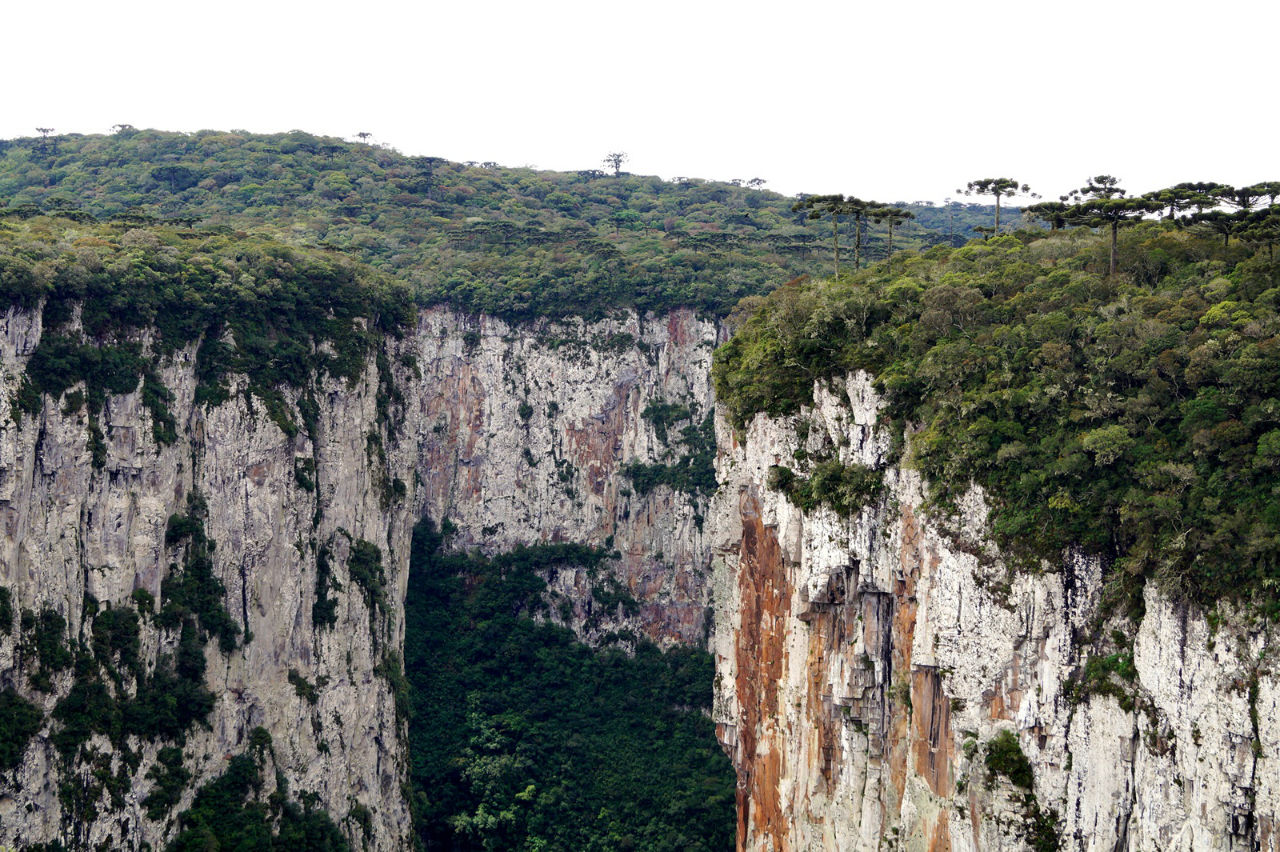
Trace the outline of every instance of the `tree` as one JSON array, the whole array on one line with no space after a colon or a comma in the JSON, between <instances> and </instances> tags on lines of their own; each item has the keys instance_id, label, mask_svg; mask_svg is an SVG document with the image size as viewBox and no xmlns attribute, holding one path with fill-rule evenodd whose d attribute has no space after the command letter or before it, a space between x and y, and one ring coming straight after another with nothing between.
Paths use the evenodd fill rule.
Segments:
<instances>
[{"instance_id":1,"label":"tree","mask_svg":"<svg viewBox=\"0 0 1280 852\"><path fill-rule=\"evenodd\" d=\"M1163 208L1163 203L1144 197L1125 198L1126 191L1120 187L1118 178L1108 175L1100 175L1088 179L1085 186L1071 192L1067 198L1079 200L1066 213L1068 221L1093 227L1109 227L1111 231L1109 265L1109 275L1115 275L1117 265L1118 228L1139 219L1146 213L1157 212Z\"/></svg>"},{"instance_id":2,"label":"tree","mask_svg":"<svg viewBox=\"0 0 1280 852\"><path fill-rule=\"evenodd\" d=\"M892 271L892 250L893 235L895 228L909 220L916 218L914 213L906 209L888 205L874 206L866 211L866 215L878 224L886 224L888 229L888 238L887 257Z\"/></svg>"},{"instance_id":3,"label":"tree","mask_svg":"<svg viewBox=\"0 0 1280 852\"><path fill-rule=\"evenodd\" d=\"M1019 194L1025 194L1035 198L1040 197L1031 191L1027 184L1019 184L1016 179L1003 178L985 178L969 182L966 187L956 191L965 195L992 195L995 200L995 233L999 233L1001 208L1001 199L1005 197L1012 197Z\"/></svg>"},{"instance_id":4,"label":"tree","mask_svg":"<svg viewBox=\"0 0 1280 852\"><path fill-rule=\"evenodd\" d=\"M1274 251L1276 243L1280 241L1280 209L1274 206L1266 210L1253 211L1248 216L1236 234L1242 241L1254 245L1265 245L1268 249L1269 260L1274 261Z\"/></svg>"},{"instance_id":5,"label":"tree","mask_svg":"<svg viewBox=\"0 0 1280 852\"><path fill-rule=\"evenodd\" d=\"M1063 228L1069 221L1068 212L1071 208L1066 202L1067 196L1063 196L1060 201L1048 201L1029 206L1024 209L1024 213L1032 217L1049 223L1050 229L1055 231Z\"/></svg>"},{"instance_id":6,"label":"tree","mask_svg":"<svg viewBox=\"0 0 1280 852\"><path fill-rule=\"evenodd\" d=\"M1249 189L1255 193L1258 197L1267 197L1268 205L1275 206L1277 197L1280 197L1280 181L1267 181L1252 185Z\"/></svg>"},{"instance_id":7,"label":"tree","mask_svg":"<svg viewBox=\"0 0 1280 852\"><path fill-rule=\"evenodd\" d=\"M808 211L806 218L810 220L819 220L825 215L831 217L833 231L834 276L839 277L839 218L843 216L864 214L868 204L854 197L846 198L840 193L830 195L816 195L803 197L792 206L793 212ZM860 234L858 234L858 244L860 248ZM855 264L859 261L855 253Z\"/></svg>"},{"instance_id":8,"label":"tree","mask_svg":"<svg viewBox=\"0 0 1280 852\"><path fill-rule=\"evenodd\" d=\"M359 138L362 142L366 142L370 138L372 137L372 134L368 132L362 131L356 133L357 138Z\"/></svg>"},{"instance_id":9,"label":"tree","mask_svg":"<svg viewBox=\"0 0 1280 852\"><path fill-rule=\"evenodd\" d=\"M1230 189L1219 184L1208 182L1184 182L1168 188L1148 193L1143 197L1158 203L1168 210L1164 218L1171 220L1176 219L1179 213L1194 208L1201 210L1216 206L1219 192Z\"/></svg>"},{"instance_id":10,"label":"tree","mask_svg":"<svg viewBox=\"0 0 1280 852\"><path fill-rule=\"evenodd\" d=\"M1268 194L1265 190L1259 191L1258 186L1253 186L1237 188L1226 185L1219 185L1213 194L1222 202L1241 211L1251 210L1260 200Z\"/></svg>"},{"instance_id":11,"label":"tree","mask_svg":"<svg viewBox=\"0 0 1280 852\"><path fill-rule=\"evenodd\" d=\"M1202 226L1206 229L1222 236L1224 248L1228 246L1232 235L1242 226L1249 211L1229 212L1215 209L1213 210L1202 210L1183 218L1184 223Z\"/></svg>"},{"instance_id":12,"label":"tree","mask_svg":"<svg viewBox=\"0 0 1280 852\"><path fill-rule=\"evenodd\" d=\"M615 177L620 176L622 164L628 160L628 155L624 152L610 152L603 159L604 164L612 169Z\"/></svg>"},{"instance_id":13,"label":"tree","mask_svg":"<svg viewBox=\"0 0 1280 852\"><path fill-rule=\"evenodd\" d=\"M182 191L196 185L200 179L199 174L186 166L176 165L165 165L152 168L150 175L157 182L167 184L170 192L175 193Z\"/></svg>"}]
</instances>

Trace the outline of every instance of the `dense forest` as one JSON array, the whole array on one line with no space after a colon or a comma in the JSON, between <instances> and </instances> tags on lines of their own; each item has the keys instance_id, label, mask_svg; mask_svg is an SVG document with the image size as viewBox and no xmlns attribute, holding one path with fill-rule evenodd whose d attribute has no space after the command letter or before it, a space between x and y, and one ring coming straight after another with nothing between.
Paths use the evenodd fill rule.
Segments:
<instances>
[{"instance_id":1,"label":"dense forest","mask_svg":"<svg viewBox=\"0 0 1280 852\"><path fill-rule=\"evenodd\" d=\"M618 636L598 650L581 643L570 629L556 624L554 606L572 604L548 599L544 572L584 569L597 578L592 591L596 612L637 607L635 600L602 570L610 555L603 550L564 544L525 548L491 558L446 551L445 536L426 519L415 528L406 605L405 667L412 698L410 741L415 819L420 840L427 849L719 850L733 846L735 775L715 738L710 711L713 662L706 650L683 647L662 651L635 636Z\"/></svg>"},{"instance_id":2,"label":"dense forest","mask_svg":"<svg viewBox=\"0 0 1280 852\"><path fill-rule=\"evenodd\" d=\"M1236 210L1226 237L1218 218L1150 220L1129 212L1121 228L1111 229L1096 208L1068 212L1102 226L1023 231L959 248L940 246L836 279L793 284L742 304L737 335L717 353L714 374L718 396L740 429L755 412L786 415L810 402L814 382L858 369L870 370L886 399L893 434L911 436L898 450L929 479L935 509L945 514L972 482L987 491L995 540L1005 553L1028 567L1057 563L1067 547L1107 558L1111 602L1141 604L1133 593L1151 579L1211 608L1221 599L1249 601L1270 618L1280 614L1273 588L1280 579L1280 271L1274 255L1275 231L1252 210ZM807 501L853 510L876 494L874 472L844 470L831 458L774 471L773 483Z\"/></svg>"},{"instance_id":3,"label":"dense forest","mask_svg":"<svg viewBox=\"0 0 1280 852\"><path fill-rule=\"evenodd\" d=\"M792 209L795 199L761 189L758 181L716 182L684 177L671 181L596 168L564 173L401 155L389 149L297 132L272 135L208 131L186 134L124 128L109 136L65 135L0 142L0 215L16 218L44 212L146 226L158 224L204 232L234 229L293 245L342 252L409 283L422 304L444 303L513 320L542 316L599 315L629 307L653 311L685 306L721 315L741 297L768 292L784 280L831 270L830 226ZM990 206L955 202L946 206L906 205L916 217L896 229L894 246L917 249L941 241L962 244L992 217ZM888 225L870 222L864 236L867 260L882 258L888 250ZM854 222L842 222L841 241L852 241Z\"/></svg>"}]
</instances>

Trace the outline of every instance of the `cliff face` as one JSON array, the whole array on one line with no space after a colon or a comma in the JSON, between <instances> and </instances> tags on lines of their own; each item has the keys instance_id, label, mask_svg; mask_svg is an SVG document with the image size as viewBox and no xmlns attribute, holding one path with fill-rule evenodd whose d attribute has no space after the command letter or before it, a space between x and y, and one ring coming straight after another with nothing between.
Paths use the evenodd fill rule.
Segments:
<instances>
[{"instance_id":1,"label":"cliff face","mask_svg":"<svg viewBox=\"0 0 1280 852\"><path fill-rule=\"evenodd\" d=\"M875 426L879 402L865 373L831 389L816 387L814 407L786 420L757 416L740 443L721 421L718 425L720 490L712 507L717 729L739 772L739 849L767 850L856 849L1000 850L1058 848L1088 850L1276 850L1280 799L1280 685L1270 660L1277 643L1263 628L1212 626L1204 614L1147 587L1136 625L1103 608L1104 583L1098 562L1079 558L1049 574L1008 574L984 533L986 509L980 492L969 494L957 517L943 524L923 512L924 488L914 471L885 464L888 437ZM771 465L798 467L796 451L884 469L884 495L850 519L824 508L803 513L766 484Z\"/></svg>"},{"instance_id":2,"label":"cliff face","mask_svg":"<svg viewBox=\"0 0 1280 852\"><path fill-rule=\"evenodd\" d=\"M676 453L641 415L654 397L683 400L694 413L711 410L707 372L716 329L683 312L642 325L637 318L520 330L435 309L422 314L415 332L388 344L355 384L326 378L315 390L319 409L313 428L288 437L241 385L214 408L196 404L193 347L163 363L158 375L172 392L178 440L158 446L141 392L108 397L100 422L106 463L94 465L93 420L69 401L46 399L40 415L0 426L0 587L9 590L14 614L10 632L0 631L0 689L12 687L45 714L15 770L0 775L0 845L60 840L71 847L157 848L173 835L173 816L191 804L195 790L248 748L256 727L271 734L271 761L294 798L311 792L357 848L402 849L409 843L404 734L392 686L403 635L402 607L411 529L423 513L458 526L452 544L502 550L518 543L563 540L613 547L621 553L614 573L642 605L627 624L663 641L694 641L703 636L708 552L695 502L662 486L647 495L632 494L619 470L627 461L660 462ZM189 650L182 630L161 624L134 592L144 589L160 607L171 593L164 580L187 574L196 538L165 534L172 514L199 520L228 615L242 633L234 650L205 642L203 683L215 698L206 722L186 731L182 763L192 776L166 817L149 819L144 801L160 784L150 770L171 738L88 734L86 744L99 758L65 763L54 745L70 724L52 712L77 686L76 666L55 667L43 692L32 627L48 613L65 621L62 640L89 649L103 611L140 610L137 655L144 673ZM4 412L18 393L23 367L41 337L39 314L11 312L0 320ZM593 601L586 578L556 577L561 591L579 590L573 621L584 625ZM138 688L126 677L117 692L125 700ZM271 772L260 796L277 789Z\"/></svg>"},{"instance_id":3,"label":"cliff face","mask_svg":"<svg viewBox=\"0 0 1280 852\"><path fill-rule=\"evenodd\" d=\"M639 614L625 624L660 642L702 643L706 627L708 542L702 526L707 499L661 486L644 495L621 470L630 462L677 464L687 449L677 440L675 425L664 433L643 415L651 402L687 406L694 426L711 413L710 363L718 328L684 311L644 322L632 314L621 320L551 326L517 332L500 321L484 317L469 323L446 311L426 313L410 346L422 372L421 389L407 402L407 440L418 449L414 472L425 513L434 519L449 518L458 528L450 546L498 552L533 542L578 542L610 547L620 553L613 572L641 604ZM584 577L563 574L552 579L552 588L580 599L574 619L580 625L592 600Z\"/></svg>"}]
</instances>

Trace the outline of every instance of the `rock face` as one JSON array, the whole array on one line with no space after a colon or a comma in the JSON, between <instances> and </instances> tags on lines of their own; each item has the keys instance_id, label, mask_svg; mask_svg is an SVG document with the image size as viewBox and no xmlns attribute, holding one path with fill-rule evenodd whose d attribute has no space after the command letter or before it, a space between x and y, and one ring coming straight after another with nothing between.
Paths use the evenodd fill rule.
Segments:
<instances>
[{"instance_id":1,"label":"rock face","mask_svg":"<svg viewBox=\"0 0 1280 852\"><path fill-rule=\"evenodd\" d=\"M1136 623L1103 606L1102 570L1098 562L1081 558L1042 574L1008 573L984 533L986 511L982 493L971 491L957 517L940 523L924 511L924 488L914 471L886 464L889 437L876 427L878 401L868 376L857 373L835 388L815 387L815 406L788 420L758 416L740 439L718 423L720 489L711 509L718 731L737 768L739 785L738 848L756 850L999 850L1060 848L1078 850L1272 850L1280 848L1280 684L1273 667L1276 639L1261 628L1211 626L1205 615L1148 587ZM823 508L804 513L767 485L771 465L803 468L796 451L884 469L884 495L850 519ZM1017 786L1019 764L1031 770L1031 788Z\"/></svg>"},{"instance_id":2,"label":"rock face","mask_svg":"<svg viewBox=\"0 0 1280 852\"><path fill-rule=\"evenodd\" d=\"M456 524L453 545L499 551L519 543L574 541L617 549L614 574L641 603L639 615L610 623L644 631L660 642L701 641L705 630L709 552L696 500L662 486L641 497L619 472L628 461L663 462L679 455L641 414L655 398L681 402L697 415L712 410L708 374L717 329L685 312L645 322L638 318L516 329L492 319L468 319L440 309L423 312L414 332L388 344L356 383L324 378L314 392L320 408L313 428L289 437L239 385L225 403L210 408L195 403L194 347L175 354L158 372L172 394L179 440L158 446L141 392L110 397L100 419L106 464L93 464L91 422L84 408L46 398L40 415L0 425L0 586L9 591L14 612L12 632L0 631L0 691L11 686L45 713L15 770L0 775L0 846L60 841L72 848L160 848L174 833L173 817L263 728L272 737L272 761L294 798L311 792L357 848L408 849L411 827L402 787L406 780L404 728L392 689L403 636L402 611L411 528L424 514ZM204 498L203 532L213 541L213 573L225 587L223 603L245 640L230 653L208 642L204 683L216 698L207 722L188 731L182 757L192 777L167 818L149 819L143 801L157 785L148 773L165 741L130 737L121 751L101 732L88 739L119 783L114 802L83 760L64 766L53 742L65 725L50 714L73 688L73 669L58 670L43 693L32 685L36 665L18 613L54 612L66 622L65 639L90 645L94 612L135 606L135 589L162 601L164 581L182 562L187 544L165 540L170 515L188 513L193 494ZM39 314L12 312L0 319L1 411L9 413L25 364L40 338ZM144 613L138 640L144 670L178 646L178 634ZM573 621L584 626L593 603L586 578L560 576L560 591L578 590ZM316 601L332 600L331 624L316 623ZM58 789L68 783L82 790L77 812ZM98 817L84 819L85 800Z\"/></svg>"}]
</instances>

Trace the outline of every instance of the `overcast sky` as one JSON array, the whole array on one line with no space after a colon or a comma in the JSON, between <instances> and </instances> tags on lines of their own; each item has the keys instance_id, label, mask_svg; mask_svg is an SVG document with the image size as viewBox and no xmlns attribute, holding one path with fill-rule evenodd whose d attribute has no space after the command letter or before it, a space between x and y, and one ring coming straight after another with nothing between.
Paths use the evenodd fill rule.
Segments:
<instances>
[{"instance_id":1,"label":"overcast sky","mask_svg":"<svg viewBox=\"0 0 1280 852\"><path fill-rule=\"evenodd\" d=\"M351 138L359 130L402 152L555 169L598 168L606 152L626 151L632 173L724 179L760 177L779 192L838 192L883 200L945 199L969 179L1010 176L1051 197L1080 185L1091 175L1110 172L1135 193L1190 179L1244 184L1280 177L1277 58L1270 42L1280 23L1280 2L1077 0L1068 3L800 0L767 3L654 0L629 4L569 0L460 2L220 0L212 3L51 0L45 4L9 3L4 10L6 79L0 115L0 137L32 136L37 125L65 132L107 132L116 122L170 130L239 129L268 132L296 129Z\"/></svg>"}]
</instances>

